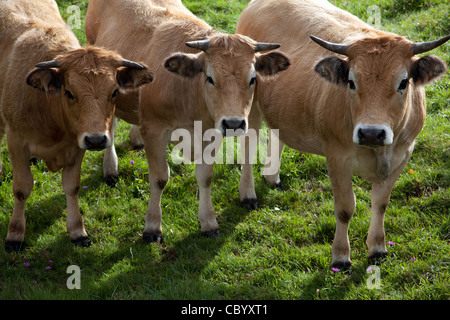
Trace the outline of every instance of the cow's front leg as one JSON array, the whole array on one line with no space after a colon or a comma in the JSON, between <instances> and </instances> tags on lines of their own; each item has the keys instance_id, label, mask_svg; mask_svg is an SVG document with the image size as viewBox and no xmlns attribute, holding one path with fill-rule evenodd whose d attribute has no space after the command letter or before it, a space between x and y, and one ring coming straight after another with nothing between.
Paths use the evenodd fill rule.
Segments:
<instances>
[{"instance_id":1,"label":"cow's front leg","mask_svg":"<svg viewBox=\"0 0 450 320\"><path fill-rule=\"evenodd\" d=\"M143 236L144 241L148 243L153 242L162 242L162 225L161 227L162 218L161 199L165 186L167 185L170 173L166 158L166 147L168 140L168 133L163 130L164 129L159 130L154 126L151 125L147 126L143 125L141 129L142 136L144 140L144 147L147 158L149 170L150 194L150 200L145 217L145 224ZM155 130L150 130L153 126Z\"/></svg>"},{"instance_id":2,"label":"cow's front leg","mask_svg":"<svg viewBox=\"0 0 450 320\"><path fill-rule=\"evenodd\" d=\"M336 224L336 228L335 235L332 246L332 267L337 268L342 271L348 270L351 266L350 253L350 247L348 233L349 224L355 209L355 198L352 187L352 176L351 159L343 155L336 157L327 157L327 166L334 196L334 200Z\"/></svg>"},{"instance_id":3,"label":"cow's front leg","mask_svg":"<svg viewBox=\"0 0 450 320\"><path fill-rule=\"evenodd\" d=\"M219 227L215 217L215 212L212 204L211 193L211 185L213 176L213 172L214 164L208 164L203 163L199 164L196 164L196 177L199 188L199 208L198 217L201 227L201 231L205 236L210 237L214 237L219 236Z\"/></svg>"},{"instance_id":4,"label":"cow's front leg","mask_svg":"<svg viewBox=\"0 0 450 320\"><path fill-rule=\"evenodd\" d=\"M401 165L388 176L386 180L380 183L374 183L372 187L371 196L371 220L368 235L366 242L369 252L369 260L376 261L386 256L387 252L385 240L384 221L385 212L390 199L390 197L393 187L407 162L411 153L408 153Z\"/></svg>"},{"instance_id":5,"label":"cow's front leg","mask_svg":"<svg viewBox=\"0 0 450 320\"><path fill-rule=\"evenodd\" d=\"M88 237L88 235L85 230L81 214L79 209L78 198L80 186L80 181L81 167L84 151L80 150L77 154L73 165L64 167L62 173L62 182L64 193L65 191L67 206L67 218L66 225L67 231L72 242L78 246L85 247L91 246Z\"/></svg>"},{"instance_id":6,"label":"cow's front leg","mask_svg":"<svg viewBox=\"0 0 450 320\"><path fill-rule=\"evenodd\" d=\"M25 231L25 207L27 199L31 193L33 186L33 177L29 165L30 153L27 147L22 145L23 144L19 141L23 139L15 139L12 133L7 136L8 142L8 147L13 173L13 191L15 199L14 206L14 210L9 223L7 235L5 241L5 248L8 253L15 251L19 251L22 247Z\"/></svg>"},{"instance_id":7,"label":"cow's front leg","mask_svg":"<svg viewBox=\"0 0 450 320\"><path fill-rule=\"evenodd\" d=\"M105 183L110 186L114 186L118 179L119 174L118 169L118 159L115 148L115 142L114 136L118 121L117 117L114 117L111 128L111 146L105 149L103 161L103 175Z\"/></svg>"}]
</instances>

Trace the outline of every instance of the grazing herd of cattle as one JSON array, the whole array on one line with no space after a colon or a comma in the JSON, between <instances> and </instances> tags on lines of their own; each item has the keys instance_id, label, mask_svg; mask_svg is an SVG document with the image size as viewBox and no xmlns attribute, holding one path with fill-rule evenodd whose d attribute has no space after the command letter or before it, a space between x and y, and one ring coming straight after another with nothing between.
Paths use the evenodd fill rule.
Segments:
<instances>
[{"instance_id":1,"label":"grazing herd of cattle","mask_svg":"<svg viewBox=\"0 0 450 320\"><path fill-rule=\"evenodd\" d=\"M150 202L145 216L144 241L161 241L161 196L170 176L165 153L173 130L184 128L193 133L195 121L202 121L203 130L214 128L224 134L231 129L245 134L249 128L260 129L263 119L270 128L278 129L280 150L270 150L281 155L284 144L299 151L325 155L335 201L336 231L332 246L332 266L344 270L351 267L348 227L356 206L351 177L354 172L372 182L372 216L367 239L369 257L377 258L386 254L384 216L392 188L413 151L414 141L425 121L425 96L423 86L446 72L446 64L436 56L417 56L447 42L450 36L424 43L414 43L401 36L373 29L357 18L323 0L252 0L239 18L235 35L220 33L194 15L178 0L89 0L85 27L88 46L82 47L61 17L56 3L52 0L3 0L0 11L0 139L5 132L13 173L13 190L15 202L5 242L7 252L21 250L25 231L25 203L32 190L33 180L29 165L30 157L42 158L52 172L62 169L62 182L67 202L67 231L71 240L82 247L90 245L78 205L81 164L86 150L105 150L103 169L105 181L113 182L118 177L117 158L114 148L114 132L118 117L132 124L134 138L143 142L148 162L150 182ZM199 190L199 218L202 233L213 238L220 234L211 199L212 164L198 163L195 168ZM243 164L239 191L242 204L250 209L257 209L257 203L251 161ZM280 185L279 172L265 177L273 186ZM253 158L252 149L247 147L247 160Z\"/></svg>"}]
</instances>

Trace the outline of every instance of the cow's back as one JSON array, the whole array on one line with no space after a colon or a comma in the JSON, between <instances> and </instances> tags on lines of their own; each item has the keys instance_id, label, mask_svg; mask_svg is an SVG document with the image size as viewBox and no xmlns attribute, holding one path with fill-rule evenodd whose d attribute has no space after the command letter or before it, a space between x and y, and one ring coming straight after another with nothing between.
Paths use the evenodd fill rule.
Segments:
<instances>
[{"instance_id":1,"label":"cow's back","mask_svg":"<svg viewBox=\"0 0 450 320\"><path fill-rule=\"evenodd\" d=\"M155 0L90 0L88 8L88 12L86 18L86 35L89 43L108 48L113 48L126 58L148 62L148 52L152 45L152 40L155 30L165 23L184 16L196 19L188 9L183 6L180 0L171 0L167 1ZM176 40L172 38L172 43Z\"/></svg>"},{"instance_id":2,"label":"cow's back","mask_svg":"<svg viewBox=\"0 0 450 320\"><path fill-rule=\"evenodd\" d=\"M41 121L46 123L45 119L48 112L48 107L44 96L40 95L39 92L26 84L26 78L30 71L34 68L36 63L53 59L58 54L67 50L79 47L79 43L76 37L64 22L54 1L46 0L24 0L20 1L8 0L0 6L0 71L2 75L0 79L0 109L10 126L30 121L34 123Z\"/></svg>"},{"instance_id":3,"label":"cow's back","mask_svg":"<svg viewBox=\"0 0 450 320\"><path fill-rule=\"evenodd\" d=\"M201 108L193 109L190 105L198 105L197 101L201 95L197 93L198 89L194 81L185 79L166 70L163 63L172 53L179 52L198 53L198 50L190 48L184 44L188 41L205 39L211 27L203 21L194 16L179 0L91 0L89 4L86 21L86 32L89 43L115 50L127 59L144 62L154 73L155 78L151 85L143 88L141 92L141 105L145 105L146 118L169 119L176 127L177 119L181 122L192 117L194 113L205 114ZM125 95L122 100L117 101L117 109L119 116L125 119L133 118L132 112L138 107L128 101L136 101ZM175 96L172 92L188 92L188 97L181 94Z\"/></svg>"}]
</instances>

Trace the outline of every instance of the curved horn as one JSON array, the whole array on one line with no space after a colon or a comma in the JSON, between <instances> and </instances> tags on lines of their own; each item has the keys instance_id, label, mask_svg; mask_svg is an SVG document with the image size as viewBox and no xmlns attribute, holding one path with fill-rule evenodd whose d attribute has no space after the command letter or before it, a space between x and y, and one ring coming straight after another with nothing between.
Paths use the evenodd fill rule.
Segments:
<instances>
[{"instance_id":1,"label":"curved horn","mask_svg":"<svg viewBox=\"0 0 450 320\"><path fill-rule=\"evenodd\" d=\"M39 68L47 69L48 68L58 68L59 66L59 61L57 60L53 60L51 61L41 62L36 64L35 66Z\"/></svg>"},{"instance_id":2,"label":"curved horn","mask_svg":"<svg viewBox=\"0 0 450 320\"><path fill-rule=\"evenodd\" d=\"M198 49L204 51L208 50L210 44L210 40L200 40L198 41L194 41L186 42L185 45L192 48Z\"/></svg>"},{"instance_id":3,"label":"curved horn","mask_svg":"<svg viewBox=\"0 0 450 320\"><path fill-rule=\"evenodd\" d=\"M443 44L450 39L450 35L447 35L447 36L440 39L428 42L418 43L414 43L412 46L413 53L414 55L426 52L431 50Z\"/></svg>"},{"instance_id":4,"label":"curved horn","mask_svg":"<svg viewBox=\"0 0 450 320\"><path fill-rule=\"evenodd\" d=\"M350 46L349 45L333 43L326 41L315 36L311 35L310 38L315 42L324 48L328 50L339 54L346 55L346 53Z\"/></svg>"},{"instance_id":5,"label":"curved horn","mask_svg":"<svg viewBox=\"0 0 450 320\"><path fill-rule=\"evenodd\" d=\"M280 47L282 45L275 43L266 43L258 42L255 48L255 52L267 51L276 49Z\"/></svg>"},{"instance_id":6,"label":"curved horn","mask_svg":"<svg viewBox=\"0 0 450 320\"><path fill-rule=\"evenodd\" d=\"M141 70L146 68L142 65L136 62L124 59L123 59L121 63L121 66L125 67L134 68L132 69L137 69Z\"/></svg>"}]
</instances>

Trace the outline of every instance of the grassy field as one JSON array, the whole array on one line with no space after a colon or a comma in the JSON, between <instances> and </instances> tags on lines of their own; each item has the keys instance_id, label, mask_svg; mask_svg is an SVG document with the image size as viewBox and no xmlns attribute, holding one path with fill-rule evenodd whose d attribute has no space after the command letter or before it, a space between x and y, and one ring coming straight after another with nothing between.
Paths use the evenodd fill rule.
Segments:
<instances>
[{"instance_id":1,"label":"grassy field","mask_svg":"<svg viewBox=\"0 0 450 320\"><path fill-rule=\"evenodd\" d=\"M356 211L350 225L351 257L354 264L352 274L331 271L331 245L334 233L333 197L324 158L287 149L282 156L281 178L286 191L271 190L259 174L261 167L255 166L256 189L260 206L259 210L249 212L239 206L238 185L241 171L238 165L216 165L213 184L213 201L222 235L215 240L202 237L197 219L198 195L194 166L170 164L171 178L162 198L164 244L144 244L142 237L145 213L149 199L148 171L144 151L131 149L128 138L128 124L121 121L117 132L120 178L116 188L107 187L102 180L102 152L88 152L84 160L81 180L80 205L92 244L91 248L79 248L72 245L65 231L66 204L59 173L50 173L42 161L32 168L35 185L26 207L27 227L25 239L28 246L23 252L8 254L2 249L14 200L12 192L12 173L5 140L2 145L4 171L0 186L0 299L278 299L288 300L295 299L449 299L450 269L450 118L449 98L450 78L448 73L441 81L427 88L428 115L425 127L418 137L415 152L394 188L385 221L386 234L390 255L381 267L381 288L370 289L367 285L369 264L365 242L370 219L370 184L355 176L353 180L357 202ZM330 1L365 20L369 18L368 6L377 4L381 11L381 29L398 33L418 42L435 39L450 33L449 8L447 0L413 1L386 0L344 1ZM182 3L217 29L233 32L240 13L249 1L225 0L190 0ZM81 289L69 290L66 284L70 264L81 268ZM83 25L88 0L68 1L58 0L64 19L70 19L72 14L65 9L70 5L79 5ZM449 43L432 52L450 63ZM81 42L85 42L83 28L75 31Z\"/></svg>"}]
</instances>

